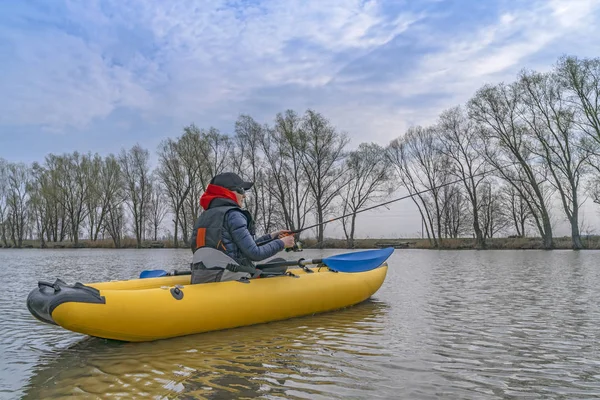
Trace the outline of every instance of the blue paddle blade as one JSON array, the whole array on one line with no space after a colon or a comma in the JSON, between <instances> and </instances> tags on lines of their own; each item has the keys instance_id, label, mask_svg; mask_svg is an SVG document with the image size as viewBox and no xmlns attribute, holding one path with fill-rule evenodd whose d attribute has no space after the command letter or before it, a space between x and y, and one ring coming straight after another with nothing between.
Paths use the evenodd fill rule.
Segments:
<instances>
[{"instance_id":1,"label":"blue paddle blade","mask_svg":"<svg viewBox=\"0 0 600 400\"><path fill-rule=\"evenodd\" d=\"M141 278L150 278L163 277L168 275L167 271L163 270L145 270L141 272L140 277Z\"/></svg>"},{"instance_id":2,"label":"blue paddle blade","mask_svg":"<svg viewBox=\"0 0 600 400\"><path fill-rule=\"evenodd\" d=\"M340 272L362 272L369 271L378 267L386 261L394 251L394 247L384 248L385 249L369 250L356 252L341 254L326 258L322 260L324 264L332 270Z\"/></svg>"}]
</instances>

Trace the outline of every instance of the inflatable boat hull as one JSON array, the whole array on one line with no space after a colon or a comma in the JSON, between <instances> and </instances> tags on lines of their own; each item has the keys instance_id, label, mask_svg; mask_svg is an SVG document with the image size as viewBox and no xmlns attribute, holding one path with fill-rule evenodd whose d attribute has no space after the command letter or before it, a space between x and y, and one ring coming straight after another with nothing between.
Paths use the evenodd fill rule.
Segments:
<instances>
[{"instance_id":1,"label":"inflatable boat hull","mask_svg":"<svg viewBox=\"0 0 600 400\"><path fill-rule=\"evenodd\" d=\"M27 302L30 312L42 322L58 325L68 330L96 337L135 342L150 341L262 323L335 310L359 303L369 298L380 288L387 274L387 263L369 271L348 273L331 271L326 267L310 269L315 273L308 273L301 269L291 270L292 276L288 275L250 280L245 282L235 281L190 285L190 276L173 276L156 278L69 285L61 280L52 283L40 282L37 288L30 292Z\"/></svg>"}]
</instances>

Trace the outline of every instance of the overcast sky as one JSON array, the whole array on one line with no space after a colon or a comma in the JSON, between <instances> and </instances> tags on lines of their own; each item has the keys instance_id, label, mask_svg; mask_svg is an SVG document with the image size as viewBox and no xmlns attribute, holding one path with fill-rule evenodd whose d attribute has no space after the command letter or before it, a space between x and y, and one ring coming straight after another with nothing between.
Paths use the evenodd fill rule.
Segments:
<instances>
[{"instance_id":1,"label":"overcast sky","mask_svg":"<svg viewBox=\"0 0 600 400\"><path fill-rule=\"evenodd\" d=\"M33 1L7 0L0 2L0 156L10 161L43 161L45 154L78 151L106 154L140 143L154 154L161 139L180 136L182 127L193 122L204 129L212 126L231 134L237 116L245 112L261 122L271 122L277 112L290 108L302 113L307 107L319 111L352 137L352 148L367 140L385 145L412 125L432 123L443 109L466 102L482 84L513 80L521 68L548 70L560 55L600 56L600 0L537 1L491 0L356 1L352 0L294 1L290 0L122 1ZM385 235L419 232L420 225L409 202L401 202L388 211L383 209L368 220L380 219L377 228L362 226L372 235L377 236L385 220Z\"/></svg>"}]
</instances>

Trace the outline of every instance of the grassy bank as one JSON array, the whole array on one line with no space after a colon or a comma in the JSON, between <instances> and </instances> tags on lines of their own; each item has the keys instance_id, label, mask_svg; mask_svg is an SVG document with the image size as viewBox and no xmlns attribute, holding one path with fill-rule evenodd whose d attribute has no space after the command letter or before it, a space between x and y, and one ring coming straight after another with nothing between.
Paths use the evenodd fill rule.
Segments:
<instances>
[{"instance_id":1,"label":"grassy bank","mask_svg":"<svg viewBox=\"0 0 600 400\"><path fill-rule=\"evenodd\" d=\"M391 246L398 248L435 249L427 239L416 239L404 238L402 239L355 239L355 249L368 249ZM527 237L525 238L501 238L487 239L487 249L542 249L542 238ZM458 239L446 239L442 241L440 248L457 250L474 248L474 238L460 238ZM81 240L76 248L115 248L112 240L101 240L95 241ZM174 248L174 242L168 241L144 241L142 248ZM582 238L583 243L586 249L600 249L600 236L587 236ZM326 239L323 247L331 249L344 249L348 248L345 240L337 239ZM556 249L572 249L571 237L559 237L554 239ZM63 242L46 242L46 248L75 248L74 243L65 241ZM136 248L136 240L131 238L127 238L122 241L122 248ZM28 241L23 242L23 248L41 248L40 241ZM302 240L304 249L316 248L317 242L313 239ZM189 248L181 242L179 248Z\"/></svg>"}]
</instances>

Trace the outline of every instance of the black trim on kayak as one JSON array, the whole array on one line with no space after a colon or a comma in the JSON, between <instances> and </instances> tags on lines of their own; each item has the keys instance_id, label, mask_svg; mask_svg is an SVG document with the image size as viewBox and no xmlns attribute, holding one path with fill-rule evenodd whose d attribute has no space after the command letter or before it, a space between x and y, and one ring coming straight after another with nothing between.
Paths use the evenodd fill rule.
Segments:
<instances>
[{"instance_id":1,"label":"black trim on kayak","mask_svg":"<svg viewBox=\"0 0 600 400\"><path fill-rule=\"evenodd\" d=\"M30 312L34 317L43 322L56 325L52 317L52 313L56 307L63 303L70 302L106 304L105 297L100 295L100 291L92 287L77 282L71 286L59 278L53 283L42 281L38 281L38 287L30 292L27 298L27 306Z\"/></svg>"}]
</instances>

